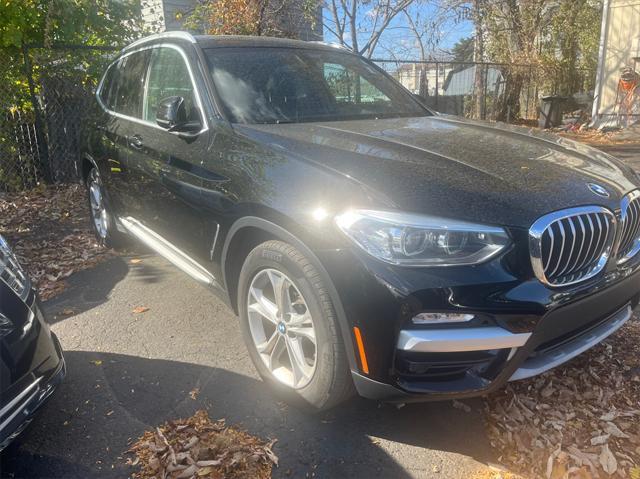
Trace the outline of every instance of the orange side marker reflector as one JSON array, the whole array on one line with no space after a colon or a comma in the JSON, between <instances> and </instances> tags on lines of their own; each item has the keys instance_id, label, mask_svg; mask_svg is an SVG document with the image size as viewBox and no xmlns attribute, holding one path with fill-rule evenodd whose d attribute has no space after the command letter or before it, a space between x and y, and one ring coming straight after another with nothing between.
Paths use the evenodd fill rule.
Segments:
<instances>
[{"instance_id":1,"label":"orange side marker reflector","mask_svg":"<svg viewBox=\"0 0 640 479\"><path fill-rule=\"evenodd\" d=\"M361 334L359 327L353 327L355 337L359 352L361 363L361 369L365 374L369 374L368 364L365 352Z\"/></svg>"}]
</instances>

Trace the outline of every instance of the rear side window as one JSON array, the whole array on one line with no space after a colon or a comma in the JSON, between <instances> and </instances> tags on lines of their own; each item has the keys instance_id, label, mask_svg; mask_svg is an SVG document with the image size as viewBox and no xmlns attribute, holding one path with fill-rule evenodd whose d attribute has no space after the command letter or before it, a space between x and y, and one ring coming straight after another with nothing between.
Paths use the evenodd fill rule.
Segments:
<instances>
[{"instance_id":1,"label":"rear side window","mask_svg":"<svg viewBox=\"0 0 640 479\"><path fill-rule=\"evenodd\" d=\"M196 106L194 89L185 60L179 52L172 48L162 47L153 49L147 85L147 92L143 109L143 119L150 122L155 123L158 104L163 99L173 96L179 96L184 98L187 115L190 120L199 120L198 110Z\"/></svg>"},{"instance_id":2,"label":"rear side window","mask_svg":"<svg viewBox=\"0 0 640 479\"><path fill-rule=\"evenodd\" d=\"M113 102L115 99L115 92L117 67L115 63L109 67L109 68L105 74L102 82L101 87L99 94L101 100L104 105L109 109L113 109Z\"/></svg>"},{"instance_id":3,"label":"rear side window","mask_svg":"<svg viewBox=\"0 0 640 479\"><path fill-rule=\"evenodd\" d=\"M145 78L150 54L150 50L143 51L134 53L121 58L117 65L117 91L113 95L115 99L108 98L111 102L113 110L124 115L136 118L142 118L142 102Z\"/></svg>"}]
</instances>

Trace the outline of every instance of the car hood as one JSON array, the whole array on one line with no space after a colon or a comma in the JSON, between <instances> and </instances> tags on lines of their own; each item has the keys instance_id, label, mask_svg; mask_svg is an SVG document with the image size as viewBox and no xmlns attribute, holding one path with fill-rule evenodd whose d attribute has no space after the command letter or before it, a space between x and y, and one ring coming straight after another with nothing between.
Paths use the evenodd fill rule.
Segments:
<instances>
[{"instance_id":1,"label":"car hood","mask_svg":"<svg viewBox=\"0 0 640 479\"><path fill-rule=\"evenodd\" d=\"M270 125L244 125L239 130L256 140L287 151L294 157L328 169L374 192L384 206L414 212L495 224L527 227L544 213L574 206L597 204L616 210L623 195L637 187L638 178L632 170L605 153L566 139L522 128L478 122L438 115L430 117ZM590 182L605 187L610 196L606 198L597 195L589 187Z\"/></svg>"}]
</instances>

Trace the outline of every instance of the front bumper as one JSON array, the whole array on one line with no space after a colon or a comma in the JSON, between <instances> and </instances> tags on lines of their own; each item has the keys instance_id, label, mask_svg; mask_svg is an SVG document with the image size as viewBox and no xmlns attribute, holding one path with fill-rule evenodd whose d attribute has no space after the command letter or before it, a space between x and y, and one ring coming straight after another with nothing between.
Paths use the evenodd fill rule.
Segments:
<instances>
[{"instance_id":1,"label":"front bumper","mask_svg":"<svg viewBox=\"0 0 640 479\"><path fill-rule=\"evenodd\" d=\"M363 371L357 353L352 361L352 374L356 388L362 396L377 400L407 402L471 397L490 393L508 382L533 376L564 363L608 337L629 320L640 299L640 257L623 268L571 288L549 289L532 277L509 275L508 257L499 264L486 264L472 270L463 278L453 270L441 270L431 277L424 270L404 272L390 267L377 268L374 262L366 262L366 271L356 265L363 260L349 261L349 255L344 254L334 264L325 256L323 261L338 291L347 292L341 298L349 328L357 326L361 332L370 371ZM477 316L470 324L419 326L412 324L411 318L421 311L472 312Z\"/></svg>"},{"instance_id":2,"label":"front bumper","mask_svg":"<svg viewBox=\"0 0 640 479\"><path fill-rule=\"evenodd\" d=\"M29 312L30 320L22 327L16 330L13 335L6 336L2 341L3 357L3 378L0 399L0 452L12 442L31 422L35 414L54 392L66 375L66 367L61 346L56 336L50 330L44 318L38 300L32 291L25 305Z\"/></svg>"},{"instance_id":3,"label":"front bumper","mask_svg":"<svg viewBox=\"0 0 640 479\"><path fill-rule=\"evenodd\" d=\"M46 402L55 391L66 375L66 364L61 355L61 359L57 368L50 377L39 376L31 382L13 399L0 410L0 451L6 448L31 422L35 414ZM55 342L57 350L61 353L61 349L58 340L56 336L52 334L52 337Z\"/></svg>"}]
</instances>

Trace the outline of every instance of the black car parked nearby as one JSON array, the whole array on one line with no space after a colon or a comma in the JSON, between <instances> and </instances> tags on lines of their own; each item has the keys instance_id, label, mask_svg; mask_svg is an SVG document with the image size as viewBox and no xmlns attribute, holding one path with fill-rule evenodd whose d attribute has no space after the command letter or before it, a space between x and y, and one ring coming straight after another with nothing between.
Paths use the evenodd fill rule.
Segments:
<instances>
[{"instance_id":1,"label":"black car parked nearby","mask_svg":"<svg viewBox=\"0 0 640 479\"><path fill-rule=\"evenodd\" d=\"M434 400L483 394L514 380L535 375L563 363L606 338L630 318L640 296L640 181L633 171L610 156L574 142L539 133L434 114L376 65L343 49L325 44L265 38L192 36L181 31L145 38L124 49L106 72L97 90L95 122L88 125L81 167L88 191L96 233L105 244L116 244L128 232L223 297L238 314L250 356L264 381L320 410L339 403L355 389L364 397L393 401Z\"/></svg>"},{"instance_id":2,"label":"black car parked nearby","mask_svg":"<svg viewBox=\"0 0 640 479\"><path fill-rule=\"evenodd\" d=\"M51 395L65 376L66 370L61 348L56 336L52 333L42 314L36 293L4 238L0 235L0 411L0 452L31 422L34 414Z\"/></svg>"}]
</instances>

